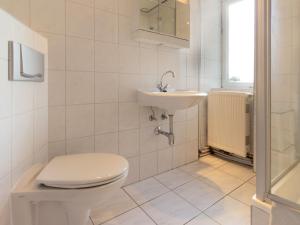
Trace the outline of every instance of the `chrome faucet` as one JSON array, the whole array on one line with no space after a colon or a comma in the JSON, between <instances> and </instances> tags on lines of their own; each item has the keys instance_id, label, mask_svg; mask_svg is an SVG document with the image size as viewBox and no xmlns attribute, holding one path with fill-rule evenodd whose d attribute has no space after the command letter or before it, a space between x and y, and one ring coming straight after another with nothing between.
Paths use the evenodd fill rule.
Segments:
<instances>
[{"instance_id":1,"label":"chrome faucet","mask_svg":"<svg viewBox=\"0 0 300 225\"><path fill-rule=\"evenodd\" d=\"M170 71L166 71L161 77L160 83L157 85L157 89L158 88L160 92L167 92L168 84L164 85L163 84L163 79L166 75L171 74L174 79L175 77L175 73L173 71L169 70Z\"/></svg>"}]
</instances>

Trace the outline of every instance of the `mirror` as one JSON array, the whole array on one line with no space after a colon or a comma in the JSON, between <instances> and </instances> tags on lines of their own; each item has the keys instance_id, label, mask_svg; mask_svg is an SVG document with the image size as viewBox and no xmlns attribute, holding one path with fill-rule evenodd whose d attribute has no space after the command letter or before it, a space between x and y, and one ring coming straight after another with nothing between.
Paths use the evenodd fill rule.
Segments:
<instances>
[{"instance_id":1,"label":"mirror","mask_svg":"<svg viewBox=\"0 0 300 225\"><path fill-rule=\"evenodd\" d=\"M190 11L189 0L140 0L139 11L139 29L144 30L175 37L186 40L189 40L190 34Z\"/></svg>"}]
</instances>

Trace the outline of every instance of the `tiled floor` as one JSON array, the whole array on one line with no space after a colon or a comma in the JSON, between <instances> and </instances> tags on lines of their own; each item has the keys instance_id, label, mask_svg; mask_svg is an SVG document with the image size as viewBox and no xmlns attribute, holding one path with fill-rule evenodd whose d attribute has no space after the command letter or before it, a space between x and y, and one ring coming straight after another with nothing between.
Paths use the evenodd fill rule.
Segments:
<instances>
[{"instance_id":1,"label":"tiled floor","mask_svg":"<svg viewBox=\"0 0 300 225\"><path fill-rule=\"evenodd\" d=\"M255 192L255 175L250 168L246 167L211 156L205 156L198 161L167 172L134 184L125 187L117 193L111 201L104 204L96 210L94 210L91 217L94 225L156 225L181 225L185 224L190 225L250 225L250 207L251 199Z\"/></svg>"}]
</instances>

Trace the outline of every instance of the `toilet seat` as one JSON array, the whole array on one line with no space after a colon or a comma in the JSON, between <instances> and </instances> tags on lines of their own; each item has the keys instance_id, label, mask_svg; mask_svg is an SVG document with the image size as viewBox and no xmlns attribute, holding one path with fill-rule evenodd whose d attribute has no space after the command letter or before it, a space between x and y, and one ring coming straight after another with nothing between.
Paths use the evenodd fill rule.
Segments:
<instances>
[{"instance_id":1,"label":"toilet seat","mask_svg":"<svg viewBox=\"0 0 300 225\"><path fill-rule=\"evenodd\" d=\"M47 166L43 169L37 177L36 182L40 184L50 187L72 189L93 187L108 184L118 180L127 175L128 171L128 161L119 155L103 153L89 153L87 154L80 154L74 155L60 156L56 157L49 162Z\"/></svg>"}]
</instances>

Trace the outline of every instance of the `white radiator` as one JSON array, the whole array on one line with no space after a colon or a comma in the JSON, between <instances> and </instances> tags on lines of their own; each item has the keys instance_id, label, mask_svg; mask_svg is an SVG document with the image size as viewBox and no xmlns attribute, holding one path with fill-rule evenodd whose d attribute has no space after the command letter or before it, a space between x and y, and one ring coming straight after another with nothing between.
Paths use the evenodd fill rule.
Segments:
<instances>
[{"instance_id":1,"label":"white radiator","mask_svg":"<svg viewBox=\"0 0 300 225\"><path fill-rule=\"evenodd\" d=\"M252 93L232 91L214 91L209 93L208 98L208 145L214 148L226 151L242 157L246 157L250 149L250 124L251 112L250 105Z\"/></svg>"}]
</instances>

